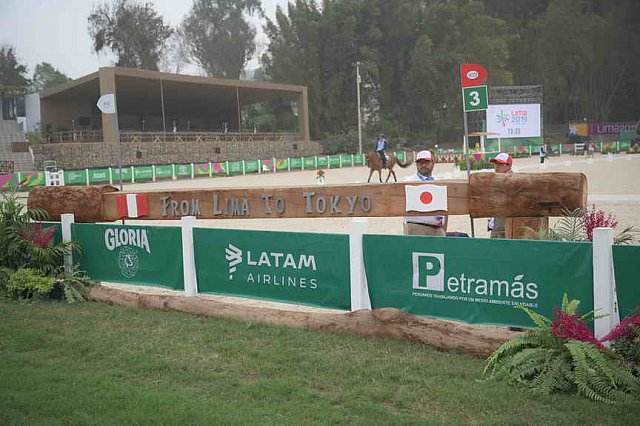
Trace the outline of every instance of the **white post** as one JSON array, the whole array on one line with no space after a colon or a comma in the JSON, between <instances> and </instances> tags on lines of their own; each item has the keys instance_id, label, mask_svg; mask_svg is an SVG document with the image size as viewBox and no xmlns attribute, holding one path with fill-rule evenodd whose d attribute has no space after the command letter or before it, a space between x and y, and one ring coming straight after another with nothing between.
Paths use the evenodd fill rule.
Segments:
<instances>
[{"instance_id":1,"label":"white post","mask_svg":"<svg viewBox=\"0 0 640 426\"><path fill-rule=\"evenodd\" d=\"M245 169L245 160L242 160L242 174L244 175L246 174Z\"/></svg>"},{"instance_id":2,"label":"white post","mask_svg":"<svg viewBox=\"0 0 640 426\"><path fill-rule=\"evenodd\" d=\"M349 224L350 269L351 311L362 310L370 310L371 306L364 267L364 261L362 239L368 228L368 222L366 218L353 218Z\"/></svg>"},{"instance_id":3,"label":"white post","mask_svg":"<svg viewBox=\"0 0 640 426\"><path fill-rule=\"evenodd\" d=\"M134 166L131 166L131 183L135 183L135 171Z\"/></svg>"},{"instance_id":4,"label":"white post","mask_svg":"<svg viewBox=\"0 0 640 426\"><path fill-rule=\"evenodd\" d=\"M175 164L172 164L172 180L177 180L177 178L175 170Z\"/></svg>"},{"instance_id":5,"label":"white post","mask_svg":"<svg viewBox=\"0 0 640 426\"><path fill-rule=\"evenodd\" d=\"M277 161L275 157L273 157L273 173L276 173L277 171ZM290 172L290 169L289 170Z\"/></svg>"},{"instance_id":6,"label":"white post","mask_svg":"<svg viewBox=\"0 0 640 426\"><path fill-rule=\"evenodd\" d=\"M208 167L209 165L209 176L211 179L213 171L212 170L212 162L209 162Z\"/></svg>"},{"instance_id":7,"label":"white post","mask_svg":"<svg viewBox=\"0 0 640 426\"><path fill-rule=\"evenodd\" d=\"M156 182L156 176L155 165L152 165L152 182Z\"/></svg>"},{"instance_id":8,"label":"white post","mask_svg":"<svg viewBox=\"0 0 640 426\"><path fill-rule=\"evenodd\" d=\"M291 159L289 156L287 159L287 169L290 173L291 169ZM276 171L274 165L274 172ZM275 160L274 158L274 162L275 164Z\"/></svg>"},{"instance_id":9,"label":"white post","mask_svg":"<svg viewBox=\"0 0 640 426\"><path fill-rule=\"evenodd\" d=\"M195 225L195 216L186 216L181 218L182 241L183 261L183 275L185 296L191 297L197 295L198 291L195 266L193 236L193 229Z\"/></svg>"},{"instance_id":10,"label":"white post","mask_svg":"<svg viewBox=\"0 0 640 426\"><path fill-rule=\"evenodd\" d=\"M593 279L594 309L596 318L594 323L595 335L598 339L602 338L614 328L620 321L615 284L615 280L612 249L613 241L613 229L609 228L597 228L593 230L593 242L592 246L593 256ZM602 318L597 318L597 316L607 315Z\"/></svg>"},{"instance_id":11,"label":"white post","mask_svg":"<svg viewBox=\"0 0 640 426\"><path fill-rule=\"evenodd\" d=\"M74 213L68 213L66 214L62 214L61 216L62 238L63 242L71 242L71 228L74 221ZM64 269L66 273L73 273L73 257L71 253L65 255L63 261L64 265Z\"/></svg>"},{"instance_id":12,"label":"white post","mask_svg":"<svg viewBox=\"0 0 640 426\"><path fill-rule=\"evenodd\" d=\"M89 171L89 169L87 168L85 168L85 174L86 182L86 186L90 186Z\"/></svg>"},{"instance_id":13,"label":"white post","mask_svg":"<svg viewBox=\"0 0 640 426\"><path fill-rule=\"evenodd\" d=\"M110 167L108 168L109 172L109 184L112 185L113 183L113 179L112 168Z\"/></svg>"},{"instance_id":14,"label":"white post","mask_svg":"<svg viewBox=\"0 0 640 426\"><path fill-rule=\"evenodd\" d=\"M304 157L301 157L301 170L304 171Z\"/></svg>"},{"instance_id":15,"label":"white post","mask_svg":"<svg viewBox=\"0 0 640 426\"><path fill-rule=\"evenodd\" d=\"M194 179L194 172L195 168L194 167L194 163L191 163L191 179Z\"/></svg>"}]
</instances>

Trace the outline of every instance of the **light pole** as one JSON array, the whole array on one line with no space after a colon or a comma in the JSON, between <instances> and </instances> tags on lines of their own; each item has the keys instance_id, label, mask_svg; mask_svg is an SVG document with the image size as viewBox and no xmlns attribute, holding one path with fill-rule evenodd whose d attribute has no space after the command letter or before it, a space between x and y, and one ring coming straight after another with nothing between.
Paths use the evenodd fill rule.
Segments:
<instances>
[{"instance_id":1,"label":"light pole","mask_svg":"<svg viewBox=\"0 0 640 426\"><path fill-rule=\"evenodd\" d=\"M362 146L362 139L361 122L360 89L361 79L359 69L360 64L358 60L356 63L356 68L357 90L357 104L358 121L357 119L358 125L358 138L359 146L358 154L362 156L363 151Z\"/></svg>"}]
</instances>

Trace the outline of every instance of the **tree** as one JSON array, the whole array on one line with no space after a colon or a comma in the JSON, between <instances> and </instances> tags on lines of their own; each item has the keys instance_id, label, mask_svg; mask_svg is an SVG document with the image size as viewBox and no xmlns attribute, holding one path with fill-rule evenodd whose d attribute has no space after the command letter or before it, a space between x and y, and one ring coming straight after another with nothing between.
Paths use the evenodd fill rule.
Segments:
<instances>
[{"instance_id":1,"label":"tree","mask_svg":"<svg viewBox=\"0 0 640 426\"><path fill-rule=\"evenodd\" d=\"M158 70L158 63L165 41L173 32L170 26L164 24L163 19L153 8L151 3L140 4L126 0L116 0L111 5L107 3L95 6L88 19L88 30L93 42L93 49L97 54L106 49L110 50L117 55L116 66Z\"/></svg>"},{"instance_id":2,"label":"tree","mask_svg":"<svg viewBox=\"0 0 640 426\"><path fill-rule=\"evenodd\" d=\"M42 62L41 64L36 65L31 83L31 87L34 91L39 92L49 87L64 83L71 80L67 75L55 68L50 64L46 62Z\"/></svg>"},{"instance_id":3,"label":"tree","mask_svg":"<svg viewBox=\"0 0 640 426\"><path fill-rule=\"evenodd\" d=\"M160 59L159 67L161 71L179 74L189 62L189 58L188 49L185 42L183 34L180 30L176 30L166 41L162 57Z\"/></svg>"},{"instance_id":4,"label":"tree","mask_svg":"<svg viewBox=\"0 0 640 426\"><path fill-rule=\"evenodd\" d=\"M7 45L0 47L0 93L12 92L18 90L23 90L29 83L26 77L27 69L25 65L19 64L13 47Z\"/></svg>"},{"instance_id":5,"label":"tree","mask_svg":"<svg viewBox=\"0 0 640 426\"><path fill-rule=\"evenodd\" d=\"M255 29L251 27L246 19L244 14L257 12L262 13L260 0L195 0L190 12L183 22L182 29L191 57L211 76L234 79L238 79L244 67L255 51Z\"/></svg>"}]
</instances>

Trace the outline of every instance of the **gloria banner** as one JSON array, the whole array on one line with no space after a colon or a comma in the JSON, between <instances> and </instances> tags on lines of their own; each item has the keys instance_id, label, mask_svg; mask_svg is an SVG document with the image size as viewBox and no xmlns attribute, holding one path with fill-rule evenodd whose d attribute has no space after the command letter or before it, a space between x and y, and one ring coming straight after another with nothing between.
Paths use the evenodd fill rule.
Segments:
<instances>
[{"instance_id":1,"label":"gloria banner","mask_svg":"<svg viewBox=\"0 0 640 426\"><path fill-rule=\"evenodd\" d=\"M155 227L87 224L73 224L72 229L72 239L82 244L82 251L80 262L80 268L96 281L156 286L179 290L183 290L183 274L181 229L177 227L169 227L159 226Z\"/></svg>"},{"instance_id":2,"label":"gloria banner","mask_svg":"<svg viewBox=\"0 0 640 426\"><path fill-rule=\"evenodd\" d=\"M535 326L526 314L514 306L526 306L546 316L552 316L554 306L560 306L564 292L572 299L579 299L581 313L593 310L592 272L592 252L590 243L573 243L513 240L365 235L363 242L365 267L372 308L393 307L418 315L473 323L528 327Z\"/></svg>"},{"instance_id":3,"label":"gloria banner","mask_svg":"<svg viewBox=\"0 0 640 426\"><path fill-rule=\"evenodd\" d=\"M640 292L638 289L638 277L640 274L640 246L619 246L613 246L613 254L615 277L616 287L620 316L621 319L627 316L637 313L640 308Z\"/></svg>"},{"instance_id":4,"label":"gloria banner","mask_svg":"<svg viewBox=\"0 0 640 426\"><path fill-rule=\"evenodd\" d=\"M489 105L487 111L487 131L489 134L486 138L508 138L537 137L541 137L540 104L514 104L510 105Z\"/></svg>"},{"instance_id":5,"label":"gloria banner","mask_svg":"<svg viewBox=\"0 0 640 426\"><path fill-rule=\"evenodd\" d=\"M194 233L194 245L197 281L200 293L214 293L240 296L345 310L350 309L350 280L348 236L343 235L256 231L195 228Z\"/></svg>"}]
</instances>

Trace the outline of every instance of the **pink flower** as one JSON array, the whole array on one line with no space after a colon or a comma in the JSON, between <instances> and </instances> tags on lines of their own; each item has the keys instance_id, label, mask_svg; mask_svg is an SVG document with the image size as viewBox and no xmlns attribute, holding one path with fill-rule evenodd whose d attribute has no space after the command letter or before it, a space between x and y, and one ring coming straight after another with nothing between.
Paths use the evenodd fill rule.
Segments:
<instances>
[{"instance_id":1,"label":"pink flower","mask_svg":"<svg viewBox=\"0 0 640 426\"><path fill-rule=\"evenodd\" d=\"M593 241L593 229L600 227L607 227L614 228L619 224L616 218L612 213L606 214L601 210L597 210L594 203L590 210L588 207L583 213L581 217L582 221L582 227L586 234L589 241Z\"/></svg>"}]
</instances>

